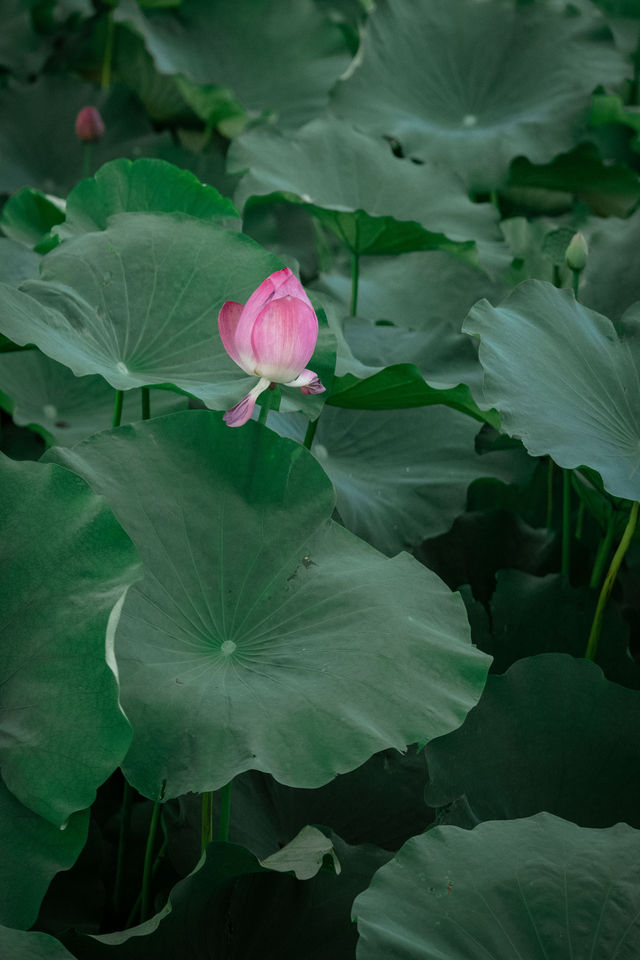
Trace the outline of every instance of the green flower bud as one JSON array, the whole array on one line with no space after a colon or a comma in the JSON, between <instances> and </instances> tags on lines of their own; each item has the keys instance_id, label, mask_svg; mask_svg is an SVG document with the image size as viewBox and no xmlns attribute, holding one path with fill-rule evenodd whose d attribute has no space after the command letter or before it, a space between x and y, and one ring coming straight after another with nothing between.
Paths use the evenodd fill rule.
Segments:
<instances>
[{"instance_id":1,"label":"green flower bud","mask_svg":"<svg viewBox=\"0 0 640 960\"><path fill-rule=\"evenodd\" d=\"M576 232L572 238L566 250L565 256L566 262L569 268L574 271L580 272L585 268L588 255L588 246L585 238L582 232Z\"/></svg>"}]
</instances>

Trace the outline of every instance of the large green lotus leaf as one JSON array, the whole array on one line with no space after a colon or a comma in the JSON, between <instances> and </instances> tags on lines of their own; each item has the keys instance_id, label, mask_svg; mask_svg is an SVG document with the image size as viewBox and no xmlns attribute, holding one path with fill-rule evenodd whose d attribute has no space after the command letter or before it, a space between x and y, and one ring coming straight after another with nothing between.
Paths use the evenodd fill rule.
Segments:
<instances>
[{"instance_id":1,"label":"large green lotus leaf","mask_svg":"<svg viewBox=\"0 0 640 960\"><path fill-rule=\"evenodd\" d=\"M52 360L37 350L25 350L0 355L0 406L12 415L14 422L21 426L29 426L49 441L62 445L70 445L112 425L115 393L101 376L75 377L69 368ZM156 416L185 409L188 403L187 398L165 390L152 390L150 397L151 415ZM124 396L122 423L141 419L142 409L140 391L129 391Z\"/></svg>"},{"instance_id":2,"label":"large green lotus leaf","mask_svg":"<svg viewBox=\"0 0 640 960\"><path fill-rule=\"evenodd\" d=\"M47 934L34 931L28 932L0 926L0 950L4 956L13 960L74 960L73 955L67 951L63 945L53 937Z\"/></svg>"},{"instance_id":3,"label":"large green lotus leaf","mask_svg":"<svg viewBox=\"0 0 640 960\"><path fill-rule=\"evenodd\" d=\"M55 231L61 239L96 230L105 230L112 215L125 212L160 213L181 213L204 220L224 223L240 217L231 201L221 196L215 188L203 184L191 173L159 159L144 158L134 161L120 159L109 162L99 169L94 177L83 180L71 191L67 200L65 222Z\"/></svg>"},{"instance_id":4,"label":"large green lotus leaf","mask_svg":"<svg viewBox=\"0 0 640 960\"><path fill-rule=\"evenodd\" d=\"M600 472L606 489L617 497L640 500L640 324L620 339L610 320L578 303L571 293L540 281L522 283L497 309L483 300L470 311L463 330L481 337L480 359L485 371L485 399L499 410L504 431L519 436L533 457L548 453L561 467L570 468L584 464Z\"/></svg>"},{"instance_id":5,"label":"large green lotus leaf","mask_svg":"<svg viewBox=\"0 0 640 960\"><path fill-rule=\"evenodd\" d=\"M481 700L459 729L426 745L430 780L426 800L432 807L442 807L464 795L477 821L525 817L543 810L584 826L607 827L621 821L640 828L637 798L640 785L640 693L606 680L600 668L591 662L561 654L543 654L516 662L503 676L490 675Z\"/></svg>"},{"instance_id":6,"label":"large green lotus leaf","mask_svg":"<svg viewBox=\"0 0 640 960\"><path fill-rule=\"evenodd\" d=\"M96 168L114 157L154 155L162 144L172 142L169 134L155 134L140 103L128 92L116 88L108 93L97 93L94 85L60 75L49 74L30 84L9 86L0 93L0 151L2 158L0 169L0 191L12 193L25 186L37 188L49 194L64 195L83 176L83 145L75 135L75 118L80 109L91 103L99 108L105 124L105 135L92 147L92 167Z\"/></svg>"},{"instance_id":7,"label":"large green lotus leaf","mask_svg":"<svg viewBox=\"0 0 640 960\"><path fill-rule=\"evenodd\" d=\"M95 495L85 483L55 465L12 461L5 457L0 460L3 490L1 521L3 581L1 732L0 757L5 784L24 804L59 827L64 825L71 814L92 804L96 789L121 762L131 740L130 728L120 708L112 641L127 587L141 575L138 553L102 498Z\"/></svg>"},{"instance_id":8,"label":"large green lotus leaf","mask_svg":"<svg viewBox=\"0 0 640 960\"><path fill-rule=\"evenodd\" d=\"M359 765L378 750L423 740L455 727L478 697L489 664L470 644L464 606L441 582L405 554L390 561L331 520L334 491L323 470L304 448L252 422L235 431L209 411L190 411L100 434L67 451L56 447L46 455L79 472L107 498L143 555L147 579L130 592L120 622L117 644L123 705L134 728L134 740L123 767L132 784L148 797L170 796L219 788L245 769L260 769L291 786L316 787ZM153 496L146 496L149 476L153 476ZM398 681L388 686L390 669Z\"/></svg>"},{"instance_id":9,"label":"large green lotus leaf","mask_svg":"<svg viewBox=\"0 0 640 960\"><path fill-rule=\"evenodd\" d=\"M394 411L346 410L325 406L311 450L335 485L338 511L347 528L386 554L392 555L448 530L455 518L465 509L468 485L478 477L491 476L507 482L523 481L529 478L533 463L522 453L512 451L480 456L473 449L479 423L460 412L441 406ZM303 420L271 414L268 423L281 434L303 437Z\"/></svg>"},{"instance_id":10,"label":"large green lotus leaf","mask_svg":"<svg viewBox=\"0 0 640 960\"><path fill-rule=\"evenodd\" d=\"M451 960L569 960L584 956L597 960L633 960L640 952L640 929L637 923L637 893L640 882L640 833L622 823L602 831L578 826L545 813L522 820L487 822L470 831L451 826L439 827L407 842L395 858L376 873L369 888L356 899L353 907L359 930L358 960L431 960L436 957Z\"/></svg>"},{"instance_id":11,"label":"large green lotus leaf","mask_svg":"<svg viewBox=\"0 0 640 960\"><path fill-rule=\"evenodd\" d=\"M45 257L39 280L22 284L19 290L0 285L0 329L16 343L34 343L47 355L71 368L75 375L101 374L116 390L168 382L218 408L237 402L256 381L247 377L226 354L217 330L217 315L225 300L245 302L251 293L281 262L244 235L204 221L168 215L121 213L114 216L108 229L79 236L65 242Z\"/></svg>"},{"instance_id":12,"label":"large green lotus leaf","mask_svg":"<svg viewBox=\"0 0 640 960\"><path fill-rule=\"evenodd\" d=\"M3 208L0 217L0 227L6 236L29 246L33 248L42 241L52 227L64 220L65 216L62 203L58 200L54 201L39 191L26 187L8 199Z\"/></svg>"},{"instance_id":13,"label":"large green lotus leaf","mask_svg":"<svg viewBox=\"0 0 640 960\"><path fill-rule=\"evenodd\" d=\"M335 232L354 253L380 254L444 248L470 259L477 255L469 240L499 241L498 212L494 205L473 203L469 198L463 183L452 170L432 163L416 164L397 158L384 140L360 132L347 122L324 116L309 123L292 137L266 126L257 127L241 135L230 147L228 166L232 172L250 171L240 184L235 198L243 206L250 198L263 197L301 204Z\"/></svg>"},{"instance_id":14,"label":"large green lotus leaf","mask_svg":"<svg viewBox=\"0 0 640 960\"><path fill-rule=\"evenodd\" d=\"M438 326L438 339L443 336L446 326L459 332L462 321L471 307L483 296L495 303L506 294L507 288L502 282L492 280L482 271L445 251L419 251L391 257L364 258L359 265L359 276L357 314L359 318L375 322L383 320L402 328L427 332ZM328 293L342 304L344 316L349 313L351 290L351 278L344 274L333 272L321 275L311 288ZM465 349L460 345L460 352L463 357L471 356L468 343ZM505 267L509 265L512 258L505 246ZM459 336L459 344L466 340L464 336Z\"/></svg>"},{"instance_id":15,"label":"large green lotus leaf","mask_svg":"<svg viewBox=\"0 0 640 960\"><path fill-rule=\"evenodd\" d=\"M472 634L475 644L493 657L492 672L502 673L518 659L548 652L565 652L583 658L595 610L596 594L586 586L572 587L563 575L555 573L540 577L515 569L502 569L496 573L496 588L491 600L490 619L481 635ZM606 610L596 660L609 680L634 689L640 688L640 667L629 653L629 626L616 605L609 603Z\"/></svg>"},{"instance_id":16,"label":"large green lotus leaf","mask_svg":"<svg viewBox=\"0 0 640 960\"><path fill-rule=\"evenodd\" d=\"M161 12L144 15L132 0L122 0L114 16L142 36L159 72L165 74L182 74L199 84L221 84L230 88L243 106L253 112L276 112L281 123L288 127L298 126L317 114L326 105L329 89L347 67L350 58L342 31L320 14L312 0L237 0L233 4L213 3L209 0L183 0L179 13Z\"/></svg>"},{"instance_id":17,"label":"large green lotus leaf","mask_svg":"<svg viewBox=\"0 0 640 960\"><path fill-rule=\"evenodd\" d=\"M547 9L506 7L500 0L478 3L474 0L416 2L412 0L384 0L368 19L360 63L334 91L333 109L368 131L396 139L407 156L440 160L462 174L470 187L477 190L493 189L505 181L510 161L521 154L538 163L550 161L558 153L571 149L586 130L590 94L596 85L619 82L629 73L626 61L592 17L565 17Z\"/></svg>"},{"instance_id":18,"label":"large green lotus leaf","mask_svg":"<svg viewBox=\"0 0 640 960\"><path fill-rule=\"evenodd\" d=\"M88 812L79 812L72 815L65 829L61 830L20 803L0 778L0 838L3 854L3 867L0 879L0 923L23 929L29 928L36 920L41 903L52 879L58 871L69 869L75 862L86 842L89 820ZM1 956L13 959L14 954L2 952ZM0 949L4 943L0 935Z\"/></svg>"},{"instance_id":19,"label":"large green lotus leaf","mask_svg":"<svg viewBox=\"0 0 640 960\"><path fill-rule=\"evenodd\" d=\"M625 220L614 218L591 221L586 232L589 245L589 255L580 294L581 299L590 307L616 320L620 318L629 307L640 300L640 280L636 271L629 266L640 241L640 210Z\"/></svg>"}]
</instances>

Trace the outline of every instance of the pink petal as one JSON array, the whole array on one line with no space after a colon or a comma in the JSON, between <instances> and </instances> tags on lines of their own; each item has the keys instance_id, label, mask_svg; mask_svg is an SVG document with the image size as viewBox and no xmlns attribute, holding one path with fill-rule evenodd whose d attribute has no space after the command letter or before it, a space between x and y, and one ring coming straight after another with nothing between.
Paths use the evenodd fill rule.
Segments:
<instances>
[{"instance_id":1,"label":"pink petal","mask_svg":"<svg viewBox=\"0 0 640 960\"><path fill-rule=\"evenodd\" d=\"M244 367L239 353L236 347L235 341L236 331L240 317L244 308L243 304L232 301L226 301L219 312L218 319L218 324L220 336L225 350L234 362L243 368L248 373L252 374L254 370L248 370Z\"/></svg>"},{"instance_id":2,"label":"pink petal","mask_svg":"<svg viewBox=\"0 0 640 960\"><path fill-rule=\"evenodd\" d=\"M314 311L307 303L295 297L287 296L271 300L259 315L253 327L251 338L252 351L256 358L256 372L262 377L266 377L273 381L287 383L296 378L304 368L314 351L318 334L318 322Z\"/></svg>"},{"instance_id":3,"label":"pink petal","mask_svg":"<svg viewBox=\"0 0 640 960\"><path fill-rule=\"evenodd\" d=\"M285 384L285 386L294 387L300 387L302 394L319 394L326 391L326 389L317 376L312 370L305 369L295 380Z\"/></svg>"},{"instance_id":4,"label":"pink petal","mask_svg":"<svg viewBox=\"0 0 640 960\"><path fill-rule=\"evenodd\" d=\"M270 381L265 378L261 378L257 385L237 404L224 414L223 419L226 424L231 427L238 427L243 425L250 419L254 409L257 397L270 385Z\"/></svg>"}]
</instances>

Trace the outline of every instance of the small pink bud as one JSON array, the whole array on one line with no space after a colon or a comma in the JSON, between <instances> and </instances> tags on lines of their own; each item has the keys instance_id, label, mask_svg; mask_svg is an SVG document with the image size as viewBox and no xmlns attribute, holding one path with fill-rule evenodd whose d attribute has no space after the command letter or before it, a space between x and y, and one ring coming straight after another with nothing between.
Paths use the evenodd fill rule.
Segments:
<instances>
[{"instance_id":1,"label":"small pink bud","mask_svg":"<svg viewBox=\"0 0 640 960\"><path fill-rule=\"evenodd\" d=\"M231 426L241 426L250 418L257 396L273 383L300 388L303 393L322 393L325 389L315 373L305 367L315 349L318 333L318 320L311 304L301 284L288 268L272 273L252 294L245 305L228 300L220 310L218 320L220 336L227 353L246 373L260 378L258 383L244 399L225 415L225 422Z\"/></svg>"},{"instance_id":2,"label":"small pink bud","mask_svg":"<svg viewBox=\"0 0 640 960\"><path fill-rule=\"evenodd\" d=\"M92 106L86 106L80 110L76 117L75 126L75 131L78 138L85 143L92 143L98 141L105 131L105 126L98 109Z\"/></svg>"}]
</instances>

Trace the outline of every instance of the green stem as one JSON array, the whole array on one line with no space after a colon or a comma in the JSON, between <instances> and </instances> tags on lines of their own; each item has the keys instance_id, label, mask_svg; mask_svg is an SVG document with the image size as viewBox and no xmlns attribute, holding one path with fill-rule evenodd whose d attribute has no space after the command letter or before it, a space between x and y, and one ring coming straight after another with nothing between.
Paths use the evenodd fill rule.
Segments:
<instances>
[{"instance_id":1,"label":"green stem","mask_svg":"<svg viewBox=\"0 0 640 960\"><path fill-rule=\"evenodd\" d=\"M552 281L554 286L561 288L562 286L562 278L560 268L557 264L554 264L552 270Z\"/></svg>"},{"instance_id":2,"label":"green stem","mask_svg":"<svg viewBox=\"0 0 640 960\"><path fill-rule=\"evenodd\" d=\"M572 286L575 298L578 299L578 294L580 275L581 271L571 268L572 278Z\"/></svg>"},{"instance_id":3,"label":"green stem","mask_svg":"<svg viewBox=\"0 0 640 960\"><path fill-rule=\"evenodd\" d=\"M272 405L273 395L273 390L269 389L263 396L263 401L258 419L258 423L264 426L266 426L269 413Z\"/></svg>"},{"instance_id":4,"label":"green stem","mask_svg":"<svg viewBox=\"0 0 640 960\"><path fill-rule=\"evenodd\" d=\"M570 525L571 513L571 471L566 469L562 469L563 493L562 516L562 540L561 569L562 573L569 577L570 571L570 563L571 529Z\"/></svg>"},{"instance_id":5,"label":"green stem","mask_svg":"<svg viewBox=\"0 0 640 960\"><path fill-rule=\"evenodd\" d=\"M160 863L165 853L167 845L167 839L165 837L156 857L151 872L151 877L153 878L158 870ZM139 892L137 897L126 921L124 929L129 928L133 923L133 921L140 907L141 901L141 895Z\"/></svg>"},{"instance_id":6,"label":"green stem","mask_svg":"<svg viewBox=\"0 0 640 960\"><path fill-rule=\"evenodd\" d=\"M93 145L90 141L83 144L83 170L82 175L83 179L90 177L92 168L92 162Z\"/></svg>"},{"instance_id":7,"label":"green stem","mask_svg":"<svg viewBox=\"0 0 640 960\"><path fill-rule=\"evenodd\" d=\"M221 842L228 842L231 810L231 795L232 781L222 788L220 792L220 809L218 827L216 839Z\"/></svg>"},{"instance_id":8,"label":"green stem","mask_svg":"<svg viewBox=\"0 0 640 960\"><path fill-rule=\"evenodd\" d=\"M115 24L113 18L113 10L110 10L107 15L105 45L103 55L101 78L101 87L104 91L109 89L111 80L111 67L113 51L115 30Z\"/></svg>"},{"instance_id":9,"label":"green stem","mask_svg":"<svg viewBox=\"0 0 640 960\"><path fill-rule=\"evenodd\" d=\"M633 60L633 78L629 93L628 106L634 106L638 105L640 86L640 28L638 34L636 47Z\"/></svg>"},{"instance_id":10,"label":"green stem","mask_svg":"<svg viewBox=\"0 0 640 960\"><path fill-rule=\"evenodd\" d=\"M207 846L213 839L213 791L208 791L202 794L201 823L201 852L204 852Z\"/></svg>"},{"instance_id":11,"label":"green stem","mask_svg":"<svg viewBox=\"0 0 640 960\"><path fill-rule=\"evenodd\" d=\"M615 528L615 516L613 513L608 521L605 535L601 540L596 555L590 579L589 586L595 589L599 586L606 561L609 555L613 540Z\"/></svg>"},{"instance_id":12,"label":"green stem","mask_svg":"<svg viewBox=\"0 0 640 960\"><path fill-rule=\"evenodd\" d=\"M151 416L150 407L150 388L146 387L141 387L142 420L149 420Z\"/></svg>"},{"instance_id":13,"label":"green stem","mask_svg":"<svg viewBox=\"0 0 640 960\"><path fill-rule=\"evenodd\" d=\"M119 914L122 894L122 884L124 868L126 843L129 831L132 795L131 788L125 778L122 797L116 868L114 884L113 900L114 910L117 918Z\"/></svg>"},{"instance_id":14,"label":"green stem","mask_svg":"<svg viewBox=\"0 0 640 960\"><path fill-rule=\"evenodd\" d=\"M315 419L317 420L309 421L305 435L303 445L310 451L313 441L318 425L319 417Z\"/></svg>"},{"instance_id":15,"label":"green stem","mask_svg":"<svg viewBox=\"0 0 640 960\"><path fill-rule=\"evenodd\" d=\"M500 209L498 192L495 190L490 190L490 200L493 205Z\"/></svg>"},{"instance_id":16,"label":"green stem","mask_svg":"<svg viewBox=\"0 0 640 960\"><path fill-rule=\"evenodd\" d=\"M350 316L355 317L357 312L359 277L359 255L353 252L352 257L351 282L351 291Z\"/></svg>"},{"instance_id":17,"label":"green stem","mask_svg":"<svg viewBox=\"0 0 640 960\"><path fill-rule=\"evenodd\" d=\"M149 911L150 893L150 884L152 873L152 857L156 831L160 812L161 805L160 801L156 801L153 806L146 847L145 852L141 892L141 905L140 918L142 923L147 919Z\"/></svg>"},{"instance_id":18,"label":"green stem","mask_svg":"<svg viewBox=\"0 0 640 960\"><path fill-rule=\"evenodd\" d=\"M582 539L584 520L586 510L585 501L580 500L578 508L577 520L576 521L575 537L576 541L580 541Z\"/></svg>"},{"instance_id":19,"label":"green stem","mask_svg":"<svg viewBox=\"0 0 640 960\"><path fill-rule=\"evenodd\" d=\"M115 428L120 425L122 417L124 391L115 390L115 400L112 426Z\"/></svg>"},{"instance_id":20,"label":"green stem","mask_svg":"<svg viewBox=\"0 0 640 960\"><path fill-rule=\"evenodd\" d=\"M553 485L554 463L553 459L549 456L548 460L547 479L547 501L546 524L547 529L552 528L553 512Z\"/></svg>"},{"instance_id":21,"label":"green stem","mask_svg":"<svg viewBox=\"0 0 640 960\"><path fill-rule=\"evenodd\" d=\"M633 537L637 522L639 505L637 501L632 504L626 527L618 547L613 557L602 587L600 593L591 629L585 654L585 659L594 660L596 656L605 608L620 567Z\"/></svg>"}]
</instances>

